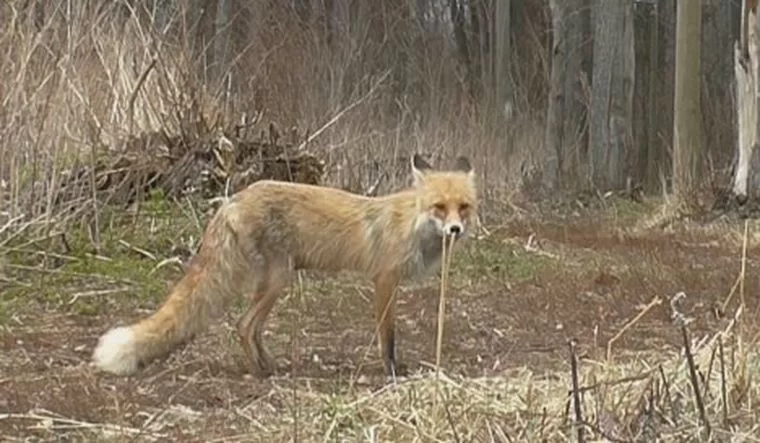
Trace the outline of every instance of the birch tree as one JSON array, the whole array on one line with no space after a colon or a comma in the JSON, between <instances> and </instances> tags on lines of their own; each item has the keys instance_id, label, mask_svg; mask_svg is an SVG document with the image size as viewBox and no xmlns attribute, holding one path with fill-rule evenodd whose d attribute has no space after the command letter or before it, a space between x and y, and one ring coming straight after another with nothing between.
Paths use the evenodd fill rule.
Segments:
<instances>
[{"instance_id":1,"label":"birch tree","mask_svg":"<svg viewBox=\"0 0 760 443\"><path fill-rule=\"evenodd\" d=\"M758 142L758 44L757 21L757 0L744 0L742 7L742 29L740 39L734 46L734 68L736 80L736 100L738 127L738 138L737 142L738 158L733 185L733 192L740 201L746 199L748 179L752 154Z\"/></svg>"}]
</instances>

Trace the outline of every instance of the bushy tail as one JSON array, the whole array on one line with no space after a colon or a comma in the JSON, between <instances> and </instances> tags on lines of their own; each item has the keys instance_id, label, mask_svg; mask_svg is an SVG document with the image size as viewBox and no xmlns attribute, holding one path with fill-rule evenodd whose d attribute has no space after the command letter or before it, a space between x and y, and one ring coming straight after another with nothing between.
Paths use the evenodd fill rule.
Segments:
<instances>
[{"instance_id":1,"label":"bushy tail","mask_svg":"<svg viewBox=\"0 0 760 443\"><path fill-rule=\"evenodd\" d=\"M133 325L113 328L101 336L93 354L93 360L96 366L102 370L120 375L134 374L140 365L164 355L206 328L209 321L223 311L228 301L238 294L244 283L246 265L235 235L226 222L225 212L221 210L211 221L204 237L201 251L194 257L186 274L175 286L168 298L157 312Z\"/></svg>"}]
</instances>

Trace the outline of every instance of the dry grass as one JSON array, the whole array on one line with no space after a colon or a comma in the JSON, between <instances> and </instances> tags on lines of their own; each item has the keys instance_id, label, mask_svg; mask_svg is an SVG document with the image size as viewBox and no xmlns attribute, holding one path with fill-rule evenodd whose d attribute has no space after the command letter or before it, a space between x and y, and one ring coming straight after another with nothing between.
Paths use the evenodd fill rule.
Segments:
<instances>
[{"instance_id":1,"label":"dry grass","mask_svg":"<svg viewBox=\"0 0 760 443\"><path fill-rule=\"evenodd\" d=\"M573 440L573 420L568 414L571 386L569 373L538 373L522 367L500 377L467 379L425 376L388 386L377 392L365 392L353 397L332 396L300 390L298 406L303 438L309 441L340 439L380 441L539 441L547 438L551 441ZM660 356L656 359L638 359L627 364L607 365L602 362L584 362L581 377L583 396L584 423L590 434L615 440L653 441L656 437L667 441L700 439L704 424L695 405L688 365L680 356ZM751 372L759 367L756 353L746 355L746 366L732 368L729 362L720 359L718 364L728 366L726 374L712 368L711 360L715 347L698 346L693 351L700 367L710 367L709 381L701 387L707 400L705 407L715 436L723 440L729 435L751 441L758 429L756 412L748 408L749 401L758 393L756 388L747 393L741 371ZM272 427L263 431L277 439L285 438L289 433L288 419L283 417L278 427L273 416ZM731 392L740 392L748 403L730 404L728 414L722 401ZM442 395L443 401L437 401L437 395Z\"/></svg>"},{"instance_id":2,"label":"dry grass","mask_svg":"<svg viewBox=\"0 0 760 443\"><path fill-rule=\"evenodd\" d=\"M390 384L374 392L362 392L349 396L322 393L300 389L296 407L299 411L300 437L308 441L350 440L389 441L556 441L574 440L574 424L570 412L571 373L538 373L528 368L518 368L499 377L479 378L453 378L440 373L414 377L396 384ZM704 399L705 423L696 405L689 365L681 355L639 356L624 364L587 361L582 364L580 379L582 395L583 425L594 438L606 438L613 441L690 441L703 439L706 425L710 427L713 437L721 441L729 437L746 441L757 441L757 413L750 404L759 391L746 381L746 375L759 369L757 352L744 353L734 365L728 356L736 352L735 346L723 347L725 336L719 334L692 346L695 365L707 369L699 386ZM274 414L258 431L278 440L285 440L292 431L290 417ZM287 404L289 389L276 387L270 394ZM720 358L714 356L720 348Z\"/></svg>"},{"instance_id":3,"label":"dry grass","mask_svg":"<svg viewBox=\"0 0 760 443\"><path fill-rule=\"evenodd\" d=\"M330 392L312 387L308 379L277 380L256 399L236 406L216 408L202 412L178 403L140 412L146 416L141 428L85 421L50 411L38 410L0 415L0 421L14 419L29 431L50 435L121 440L139 435L138 441L149 441L175 434L179 427L184 437L220 434L205 428L211 421L228 423L230 427L213 441L289 441L297 434L300 441L502 441L574 441L576 433L575 417L571 407L572 387L570 370L549 373L522 366L493 377L457 377L430 371L375 388L337 389ZM749 377L760 368L760 360L749 344L730 344L731 337L720 334L700 339L691 345L695 365L700 368L699 388L704 404L704 419L697 408L689 365L683 355L656 354L631 356L626 363L610 364L588 360L580 363L579 376L583 423L587 437L612 441L705 441L707 425L715 441L758 441L758 412L754 404L759 391Z\"/></svg>"}]
</instances>

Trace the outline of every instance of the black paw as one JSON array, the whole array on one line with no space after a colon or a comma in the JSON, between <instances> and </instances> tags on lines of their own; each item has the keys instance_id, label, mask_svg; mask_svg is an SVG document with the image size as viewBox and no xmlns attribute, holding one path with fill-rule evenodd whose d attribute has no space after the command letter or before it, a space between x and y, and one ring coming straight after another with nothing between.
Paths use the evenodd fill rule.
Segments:
<instances>
[{"instance_id":1,"label":"black paw","mask_svg":"<svg viewBox=\"0 0 760 443\"><path fill-rule=\"evenodd\" d=\"M408 367L406 364L398 362L395 360L391 360L386 362L386 375L390 377L394 380L398 377L404 377L408 375Z\"/></svg>"}]
</instances>

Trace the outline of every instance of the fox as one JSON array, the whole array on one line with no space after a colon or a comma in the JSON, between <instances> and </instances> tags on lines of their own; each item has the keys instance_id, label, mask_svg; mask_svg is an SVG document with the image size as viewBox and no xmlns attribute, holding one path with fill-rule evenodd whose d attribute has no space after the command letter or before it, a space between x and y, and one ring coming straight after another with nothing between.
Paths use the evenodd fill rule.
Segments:
<instances>
[{"instance_id":1,"label":"fox","mask_svg":"<svg viewBox=\"0 0 760 443\"><path fill-rule=\"evenodd\" d=\"M410 156L412 184L404 189L385 195L371 197L332 187L272 180L260 180L230 196L212 216L205 229L199 250L191 259L186 270L157 311L132 325L114 327L100 336L92 356L93 363L100 370L122 376L132 375L153 360L168 354L200 333L229 307L231 301L240 297L250 298L249 305L237 321L237 334L251 375L266 378L276 372L275 362L262 340L265 323L279 296L290 283L293 270L350 271L364 275L374 283L374 310L378 349L385 373L395 378L401 367L397 361L394 323L397 287L404 281L415 280L430 276L439 269L445 246L443 240L453 238L447 254L468 237L478 207L476 175L467 156L457 157L453 168L435 169L417 153Z\"/></svg>"}]
</instances>

